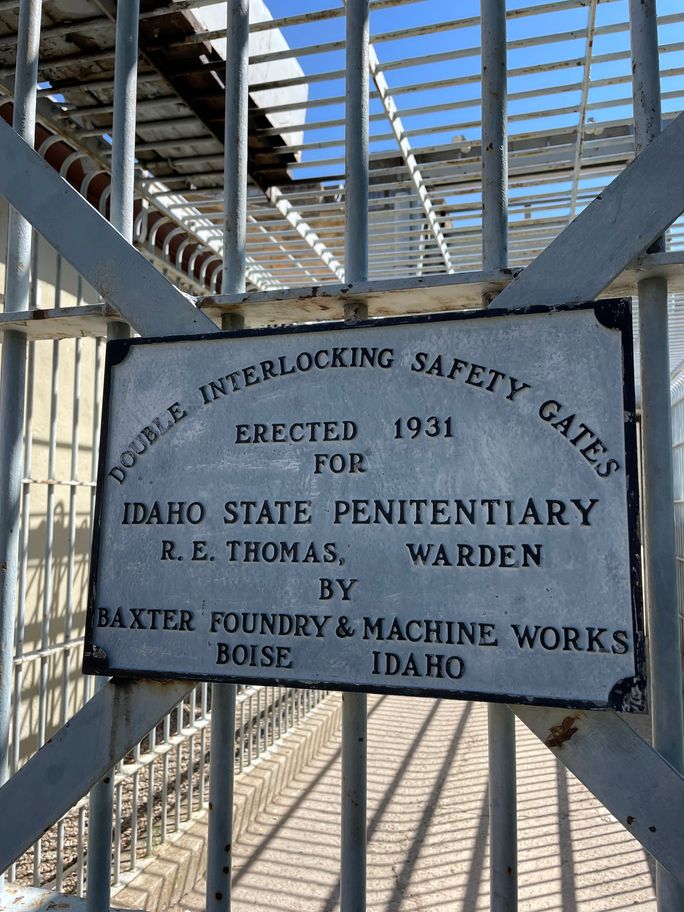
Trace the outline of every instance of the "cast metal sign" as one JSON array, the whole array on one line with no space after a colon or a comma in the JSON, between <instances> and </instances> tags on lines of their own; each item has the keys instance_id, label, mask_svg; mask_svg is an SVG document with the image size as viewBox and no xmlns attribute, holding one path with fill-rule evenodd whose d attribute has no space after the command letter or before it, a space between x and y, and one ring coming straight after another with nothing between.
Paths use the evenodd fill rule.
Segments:
<instances>
[{"instance_id":1,"label":"cast metal sign","mask_svg":"<svg viewBox=\"0 0 684 912\"><path fill-rule=\"evenodd\" d=\"M639 600L631 320L629 303L615 301L549 310L483 312L373 321L348 328L339 324L155 340L135 339L109 343L84 670L92 673L289 684L580 706L633 707L642 698L642 639Z\"/></svg>"}]
</instances>

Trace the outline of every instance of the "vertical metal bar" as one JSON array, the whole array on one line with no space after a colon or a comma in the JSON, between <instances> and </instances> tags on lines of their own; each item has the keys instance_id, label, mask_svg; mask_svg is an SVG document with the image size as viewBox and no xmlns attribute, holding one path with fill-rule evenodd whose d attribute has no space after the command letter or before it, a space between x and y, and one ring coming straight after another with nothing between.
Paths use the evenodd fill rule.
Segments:
<instances>
[{"instance_id":1,"label":"vertical metal bar","mask_svg":"<svg viewBox=\"0 0 684 912\"><path fill-rule=\"evenodd\" d=\"M369 23L368 0L348 0L346 7L346 101L345 124L345 279L347 283L365 281L368 277L368 207L369 79Z\"/></svg>"},{"instance_id":2,"label":"vertical metal bar","mask_svg":"<svg viewBox=\"0 0 684 912\"><path fill-rule=\"evenodd\" d=\"M248 113L248 53L249 31L249 3L231 1L228 5L227 36L224 153L224 203L222 293L244 292L246 271ZM244 317L236 313L222 314L221 325L224 331L240 329L244 326Z\"/></svg>"},{"instance_id":3,"label":"vertical metal bar","mask_svg":"<svg viewBox=\"0 0 684 912\"><path fill-rule=\"evenodd\" d=\"M23 454L23 473L21 515L21 534L17 606L15 626L16 630L15 648L17 661L15 671L13 700L14 704L14 712L12 734L12 756L10 768L12 774L19 769L21 750L22 696L24 666L22 661L25 640L26 594L29 583L28 571L30 539L30 513L33 417L35 362L35 342L29 342L28 347L25 385L26 391ZM35 309L37 304L39 268L40 240L34 231L30 285L29 309ZM14 881L16 874L16 864L10 867L10 879Z\"/></svg>"},{"instance_id":4,"label":"vertical metal bar","mask_svg":"<svg viewBox=\"0 0 684 912\"><path fill-rule=\"evenodd\" d=\"M119 761L115 770L111 770L110 774L115 783L115 796L113 812L114 847L113 856L113 883L118 884L121 878L122 819L123 805L123 761ZM98 813L96 819L99 826L101 822L104 833L94 836L99 844L103 844L105 839L107 820L106 815ZM108 828L110 832L109 840L111 844L111 817ZM89 811L92 807L92 793L89 808ZM101 862L106 863L104 855ZM88 890L88 883L85 889Z\"/></svg>"},{"instance_id":5,"label":"vertical metal bar","mask_svg":"<svg viewBox=\"0 0 684 912\"><path fill-rule=\"evenodd\" d=\"M103 343L99 337L95 342L95 349L94 353L95 361L93 376L93 407L90 452L90 498L89 521L88 527L91 531L94 527L96 479L98 460L101 407L101 387L102 355ZM91 676L86 676L83 685L83 703L89 702L93 685ZM87 889L84 885L80 895L84 896ZM80 286L79 288L79 301L81 301ZM84 868L84 878L86 873Z\"/></svg>"},{"instance_id":6,"label":"vertical metal bar","mask_svg":"<svg viewBox=\"0 0 684 912\"><path fill-rule=\"evenodd\" d=\"M240 718L238 736L237 741L239 753L239 771L241 774L244 770L244 758L245 754L244 747L244 728L245 730L244 721L245 709L244 690L241 695L240 708Z\"/></svg>"},{"instance_id":7,"label":"vertical metal bar","mask_svg":"<svg viewBox=\"0 0 684 912\"><path fill-rule=\"evenodd\" d=\"M508 190L506 0L481 0L482 191L482 258L484 271L508 267ZM514 912L517 908L517 843L515 718L505 706L491 703L488 708L490 859L490 912ZM487 298L483 302L486 306L491 301Z\"/></svg>"},{"instance_id":8,"label":"vertical metal bar","mask_svg":"<svg viewBox=\"0 0 684 912\"><path fill-rule=\"evenodd\" d=\"M64 636L65 643L70 643L73 634L74 622L74 561L76 553L78 485L77 487L80 426L81 378L82 340L77 338L74 343L74 374L70 477L67 552L66 609ZM67 720L71 677L70 673L71 647L67 646L64 653L63 676L62 726ZM78 304L81 304L82 284L79 275L77 283Z\"/></svg>"},{"instance_id":9,"label":"vertical metal bar","mask_svg":"<svg viewBox=\"0 0 684 912\"><path fill-rule=\"evenodd\" d=\"M226 912L231 907L230 888L232 861L232 817L235 739L234 728L236 687L229 685L214 685L212 699L212 727L210 769L209 817L206 912Z\"/></svg>"},{"instance_id":10,"label":"vertical metal bar","mask_svg":"<svg viewBox=\"0 0 684 912\"><path fill-rule=\"evenodd\" d=\"M137 90L139 0L120 0L117 4L115 56L115 72L112 135L110 221L123 237L132 242L133 234L135 137Z\"/></svg>"},{"instance_id":11,"label":"vertical metal bar","mask_svg":"<svg viewBox=\"0 0 684 912\"><path fill-rule=\"evenodd\" d=\"M64 821L62 818L57 825L57 840L56 855L55 890L60 893L63 888L64 862L63 859L64 837Z\"/></svg>"},{"instance_id":12,"label":"vertical metal bar","mask_svg":"<svg viewBox=\"0 0 684 912\"><path fill-rule=\"evenodd\" d=\"M196 719L196 696L197 690L196 688L191 691L189 704L190 720L190 732L188 740L188 779L187 802L187 819L192 820L194 797L194 749L195 735L194 730Z\"/></svg>"},{"instance_id":13,"label":"vertical metal bar","mask_svg":"<svg viewBox=\"0 0 684 912\"><path fill-rule=\"evenodd\" d=\"M341 823L342 829L341 852L341 912L363 912L365 908L366 874L366 815L367 725L367 700L365 694L345 694L343 695L342 736L342 810Z\"/></svg>"},{"instance_id":14,"label":"vertical metal bar","mask_svg":"<svg viewBox=\"0 0 684 912\"><path fill-rule=\"evenodd\" d=\"M117 4L113 109L110 220L113 225L130 243L133 239L135 131L137 88L139 0L120 0ZM108 912L110 905L112 826L114 795L114 776L113 771L91 790L89 804L88 849L86 912ZM123 338L130 334L126 323L116 322L108 326L108 339ZM102 686L106 683L104 678L97 686Z\"/></svg>"},{"instance_id":15,"label":"vertical metal bar","mask_svg":"<svg viewBox=\"0 0 684 912\"><path fill-rule=\"evenodd\" d=\"M247 200L249 17L249 0L230 0L227 4L225 93L223 293L245 291ZM210 776L206 894L206 912L229 912L231 904L233 786L235 762L235 722L236 686L216 684L212 691ZM240 321L223 320L222 326L225 330L239 325Z\"/></svg>"},{"instance_id":16,"label":"vertical metal bar","mask_svg":"<svg viewBox=\"0 0 684 912\"><path fill-rule=\"evenodd\" d=\"M269 689L267 685L264 688L264 750L268 750L269 744L270 715L271 711L271 705L269 702Z\"/></svg>"},{"instance_id":17,"label":"vertical metal bar","mask_svg":"<svg viewBox=\"0 0 684 912\"><path fill-rule=\"evenodd\" d=\"M3 339L0 384L0 528L0 563L5 571L0 574L0 785L7 779L8 771L15 613L17 606L17 593L21 495L22 491L22 443L26 366L26 339L22 334L10 332ZM20 0L14 101L13 110L13 127L28 144L34 145L36 98L42 0ZM4 308L6 312L28 309L29 296L32 230L30 224L11 207L9 214ZM0 890L4 883L4 876L0 873Z\"/></svg>"},{"instance_id":18,"label":"vertical metal bar","mask_svg":"<svg viewBox=\"0 0 684 912\"><path fill-rule=\"evenodd\" d=\"M484 270L504 268L508 266L508 190L507 135L507 65L505 0L481 0L481 37L482 59L481 65L482 129L482 246L483 266Z\"/></svg>"},{"instance_id":19,"label":"vertical metal bar","mask_svg":"<svg viewBox=\"0 0 684 912\"><path fill-rule=\"evenodd\" d=\"M635 151L637 155L659 135L662 129L661 114L661 100L656 0L630 0L630 33L633 75L633 103L635 123Z\"/></svg>"},{"instance_id":20,"label":"vertical metal bar","mask_svg":"<svg viewBox=\"0 0 684 912\"><path fill-rule=\"evenodd\" d=\"M199 789L200 799L199 804L200 810L204 808L206 804L206 798L205 794L206 788L206 741L207 731L206 724L203 724L200 736L200 752L199 775ZM207 717L207 708L208 686L205 681L201 685L201 718L203 723L206 723Z\"/></svg>"},{"instance_id":21,"label":"vertical metal bar","mask_svg":"<svg viewBox=\"0 0 684 912\"><path fill-rule=\"evenodd\" d=\"M245 291L246 247L248 100L249 0L230 0L227 4L227 26L224 155L224 230L223 263L223 293L239 293Z\"/></svg>"},{"instance_id":22,"label":"vertical metal bar","mask_svg":"<svg viewBox=\"0 0 684 912\"><path fill-rule=\"evenodd\" d=\"M174 810L174 829L177 833L180 829L181 819L181 801L182 763L182 736L183 723L182 719L184 704L184 700L181 700L176 711L176 729L175 752L175 774L174 795L175 799Z\"/></svg>"},{"instance_id":23,"label":"vertical metal bar","mask_svg":"<svg viewBox=\"0 0 684 912\"><path fill-rule=\"evenodd\" d=\"M86 875L86 904L87 912L109 912L109 886L111 878L112 826L112 819L114 796L114 770L110 770L107 776L91 790L88 806L88 847ZM119 813L116 830L120 834L121 829ZM117 873L119 867L117 858Z\"/></svg>"},{"instance_id":24,"label":"vertical metal bar","mask_svg":"<svg viewBox=\"0 0 684 912\"><path fill-rule=\"evenodd\" d=\"M677 597L673 470L672 465L667 280L655 276L638 283L641 379L645 562L649 640L653 745L679 772L684 770L681 652ZM633 93L636 155L640 153L661 131L661 104L656 2L652 0L630 0L630 22L633 68ZM673 912L684 909L684 891L660 864L655 868L658 912ZM664 250L664 238L656 242L655 249Z\"/></svg>"},{"instance_id":25,"label":"vertical metal bar","mask_svg":"<svg viewBox=\"0 0 684 912\"><path fill-rule=\"evenodd\" d=\"M71 677L70 673L71 651L70 643L73 631L74 601L73 597L74 581L74 556L76 552L77 489L76 482L78 471L78 452L80 417L81 339L76 339L74 343L74 375L72 400L73 404L72 421L69 499L67 534L67 558L66 607L64 633L65 648L63 654L61 714L60 723L63 727L67 723ZM58 822L56 873L55 888L59 893L63 888L64 861L63 857L64 843L64 819ZM80 301L81 284L79 280L78 287L79 305Z\"/></svg>"},{"instance_id":26,"label":"vertical metal bar","mask_svg":"<svg viewBox=\"0 0 684 912\"><path fill-rule=\"evenodd\" d=\"M53 596L53 562L54 540L55 485L47 484L47 493L44 574L44 583L42 597L41 640L41 653L39 666L38 719L37 750L45 743L48 723L48 685L49 659L47 652L50 642L50 625ZM56 475L56 453L60 355L59 342L53 341L52 346L51 387L50 398L50 419L48 441L48 464L47 471L48 479L53 480ZM61 307L61 274L62 262L60 254L56 254L55 266L54 303L55 308ZM42 885L41 867L42 861L42 848L41 839L34 845L34 886Z\"/></svg>"},{"instance_id":27,"label":"vertical metal bar","mask_svg":"<svg viewBox=\"0 0 684 912\"><path fill-rule=\"evenodd\" d=\"M271 687L270 712L269 726L270 732L270 744L273 745L275 738L276 714L276 691L275 687Z\"/></svg>"},{"instance_id":28,"label":"vertical metal bar","mask_svg":"<svg viewBox=\"0 0 684 912\"><path fill-rule=\"evenodd\" d=\"M269 746L273 744L276 737L277 715L277 694L276 687L272 686L270 689L269 716Z\"/></svg>"},{"instance_id":29,"label":"vertical metal bar","mask_svg":"<svg viewBox=\"0 0 684 912\"><path fill-rule=\"evenodd\" d=\"M346 0L346 97L345 120L345 281L350 284L368 279L368 154L369 132L369 17L368 0ZM367 837L366 816L367 794L367 695L362 693L344 693L342 706L341 805L341 849L340 912L364 912L366 905L366 847ZM366 304L345 305L345 319L350 321L367 318L368 312Z\"/></svg>"},{"instance_id":30,"label":"vertical metal bar","mask_svg":"<svg viewBox=\"0 0 684 912\"><path fill-rule=\"evenodd\" d=\"M86 808L85 803L81 803L78 812L77 858L77 877L76 892L79 897L83 897L85 889L85 856L84 852L85 838L85 826Z\"/></svg>"},{"instance_id":31,"label":"vertical metal bar","mask_svg":"<svg viewBox=\"0 0 684 912\"><path fill-rule=\"evenodd\" d=\"M517 909L517 811L515 733L515 718L507 707L499 704L488 704L489 745L489 810L490 832L490 912L512 912Z\"/></svg>"},{"instance_id":32,"label":"vertical metal bar","mask_svg":"<svg viewBox=\"0 0 684 912\"><path fill-rule=\"evenodd\" d=\"M161 810L160 839L162 843L166 841L168 820L168 788L170 737L170 713L164 718L163 729L163 733L164 751L162 759L162 778L161 801Z\"/></svg>"},{"instance_id":33,"label":"vertical metal bar","mask_svg":"<svg viewBox=\"0 0 684 912\"><path fill-rule=\"evenodd\" d=\"M39 675L39 705L38 748L46 741L48 720L49 657L46 653L50 645L50 624L53 605L53 569L55 522L55 506L56 492L54 484L48 484L47 490L46 526L41 641L41 652ZM59 410L59 388L60 342L52 341L52 366L50 404L50 419L47 474L49 480L56 479L57 435L57 421ZM57 252L55 262L54 308L61 307L62 257ZM42 863L42 848L39 840L34 851L34 881L37 886L42 884L43 880L40 868ZM56 852L58 865L63 845L63 827L60 820L57 829L57 845Z\"/></svg>"},{"instance_id":34,"label":"vertical metal bar","mask_svg":"<svg viewBox=\"0 0 684 912\"><path fill-rule=\"evenodd\" d=\"M47 484L46 527L44 549L44 582L42 595L41 628L41 654L39 663L38 711L37 750L45 743L47 732L48 696L48 670L49 658L47 654L50 636L50 619L53 595L54 506L55 496L55 485ZM59 364L60 357L59 342L53 341L52 349L50 403L50 415L48 439L48 457L47 476L49 480L54 479L56 474L57 419L58 413ZM34 869L33 880L35 886L41 886L42 844L39 839L34 846L33 865ZM61 304L61 257L57 253L55 264L54 305L57 309Z\"/></svg>"},{"instance_id":35,"label":"vertical metal bar","mask_svg":"<svg viewBox=\"0 0 684 912\"><path fill-rule=\"evenodd\" d=\"M258 686L256 689L256 709L255 744L255 757L258 759L261 753L261 731L262 733L261 724L261 697L262 687Z\"/></svg>"},{"instance_id":36,"label":"vertical metal bar","mask_svg":"<svg viewBox=\"0 0 684 912\"><path fill-rule=\"evenodd\" d=\"M135 745L133 758L134 770L131 786L131 812L130 835L130 870L134 870L136 866L137 856L138 816L139 790L140 745L140 743Z\"/></svg>"},{"instance_id":37,"label":"vertical metal bar","mask_svg":"<svg viewBox=\"0 0 684 912\"><path fill-rule=\"evenodd\" d=\"M155 782L156 738L156 729L152 729L148 736L148 751L150 755L147 778L147 786L148 790L147 797L146 840L146 846L145 853L147 857L152 856L153 848L154 812Z\"/></svg>"},{"instance_id":38,"label":"vertical metal bar","mask_svg":"<svg viewBox=\"0 0 684 912\"><path fill-rule=\"evenodd\" d=\"M248 697L248 722L247 745L247 763L250 767L253 757L253 724L254 720L253 699L254 690L250 690Z\"/></svg>"}]
</instances>

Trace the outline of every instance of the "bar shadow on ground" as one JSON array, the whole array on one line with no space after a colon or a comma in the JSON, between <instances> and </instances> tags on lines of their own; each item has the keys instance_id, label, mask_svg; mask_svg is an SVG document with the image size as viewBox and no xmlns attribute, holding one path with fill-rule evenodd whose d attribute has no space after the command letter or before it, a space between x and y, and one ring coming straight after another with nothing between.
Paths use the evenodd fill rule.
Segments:
<instances>
[{"instance_id":1,"label":"bar shadow on ground","mask_svg":"<svg viewBox=\"0 0 684 912\"><path fill-rule=\"evenodd\" d=\"M367 910L374 912L446 911L483 912L489 909L486 706L455 701L385 697L369 699L368 863ZM627 909L655 912L654 889L645 852L580 783L559 766L555 758L519 723L517 727L519 797L518 802L520 908L530 912L605 912ZM290 912L335 912L339 907L339 738L325 747L269 808L258 816L235 846L235 868L232 907L235 912ZM203 881L185 895L176 909L199 912L205 908Z\"/></svg>"}]
</instances>

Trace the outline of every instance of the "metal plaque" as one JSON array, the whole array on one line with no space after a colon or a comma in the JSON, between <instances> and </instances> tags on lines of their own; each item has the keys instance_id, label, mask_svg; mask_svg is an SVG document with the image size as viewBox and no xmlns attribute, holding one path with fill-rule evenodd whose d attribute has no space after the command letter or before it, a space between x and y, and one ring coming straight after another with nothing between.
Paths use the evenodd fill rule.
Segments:
<instances>
[{"instance_id":1,"label":"metal plaque","mask_svg":"<svg viewBox=\"0 0 684 912\"><path fill-rule=\"evenodd\" d=\"M109 342L84 669L91 673L288 684L576 706L638 708L643 696L631 319L629 302L608 301L587 305L432 316L165 339L134 339Z\"/></svg>"}]
</instances>

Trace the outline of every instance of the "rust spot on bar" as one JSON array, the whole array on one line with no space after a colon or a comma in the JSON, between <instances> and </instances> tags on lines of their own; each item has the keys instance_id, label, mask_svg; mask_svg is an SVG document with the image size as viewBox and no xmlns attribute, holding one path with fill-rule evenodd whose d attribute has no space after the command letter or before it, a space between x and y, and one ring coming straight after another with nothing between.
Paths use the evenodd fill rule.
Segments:
<instances>
[{"instance_id":1,"label":"rust spot on bar","mask_svg":"<svg viewBox=\"0 0 684 912\"><path fill-rule=\"evenodd\" d=\"M572 715L564 718L562 722L558 725L551 727L548 737L545 742L546 746L550 748L562 748L563 744L570 740L578 729L574 724L580 716Z\"/></svg>"}]
</instances>

